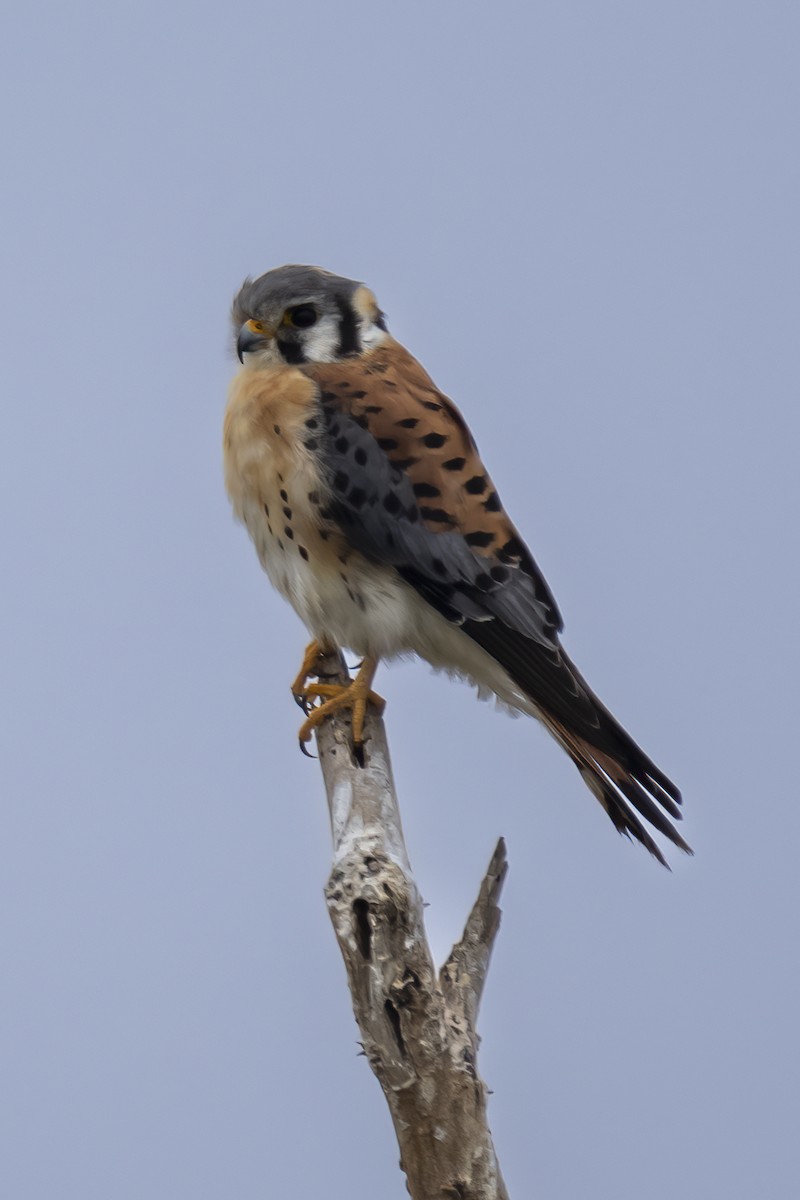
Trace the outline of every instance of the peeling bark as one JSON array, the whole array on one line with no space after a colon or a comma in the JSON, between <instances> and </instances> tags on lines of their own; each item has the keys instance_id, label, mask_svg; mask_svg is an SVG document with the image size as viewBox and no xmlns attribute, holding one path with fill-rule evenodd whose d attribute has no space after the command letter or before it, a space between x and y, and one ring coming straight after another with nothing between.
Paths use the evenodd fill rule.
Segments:
<instances>
[{"instance_id":1,"label":"peeling bark","mask_svg":"<svg viewBox=\"0 0 800 1200\"><path fill-rule=\"evenodd\" d=\"M329 805L333 842L333 865L326 889L327 906L346 966L356 1020L360 1029L365 1053L387 1099L398 1140L409 1193L416 1200L508 1200L487 1122L485 1086L477 1073L477 1013L500 917L498 900L507 868L505 842L498 842L462 936L437 974L424 930L422 901L413 878L404 842L383 722L370 710L360 762L353 757L349 713L337 714L322 723L317 732L317 744ZM334 654L325 663L326 676L346 678L343 660Z\"/></svg>"}]
</instances>

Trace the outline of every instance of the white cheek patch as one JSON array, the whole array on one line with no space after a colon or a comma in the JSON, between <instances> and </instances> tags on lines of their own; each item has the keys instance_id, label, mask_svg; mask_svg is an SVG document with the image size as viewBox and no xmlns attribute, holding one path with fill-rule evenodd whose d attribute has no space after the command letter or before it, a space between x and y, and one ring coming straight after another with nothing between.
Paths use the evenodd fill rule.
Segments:
<instances>
[{"instance_id":1,"label":"white cheek patch","mask_svg":"<svg viewBox=\"0 0 800 1200\"><path fill-rule=\"evenodd\" d=\"M369 288L362 285L354 294L352 302L358 325L358 335L362 350L369 350L381 344L388 337L387 332L379 327L375 322L380 313L376 298Z\"/></svg>"},{"instance_id":2,"label":"white cheek patch","mask_svg":"<svg viewBox=\"0 0 800 1200\"><path fill-rule=\"evenodd\" d=\"M302 343L304 356L308 361L317 362L331 362L336 360L340 337L339 322L332 314L324 314L315 326L304 331Z\"/></svg>"},{"instance_id":3,"label":"white cheek patch","mask_svg":"<svg viewBox=\"0 0 800 1200\"><path fill-rule=\"evenodd\" d=\"M382 329L372 321L362 320L359 324L359 337L362 348L366 350L372 349L385 341L388 335L386 331Z\"/></svg>"}]
</instances>

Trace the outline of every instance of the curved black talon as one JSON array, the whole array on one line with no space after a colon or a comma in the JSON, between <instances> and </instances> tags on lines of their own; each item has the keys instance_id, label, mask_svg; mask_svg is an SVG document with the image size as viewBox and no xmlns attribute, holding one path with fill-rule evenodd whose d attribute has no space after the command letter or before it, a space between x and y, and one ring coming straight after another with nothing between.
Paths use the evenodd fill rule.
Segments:
<instances>
[{"instance_id":1,"label":"curved black talon","mask_svg":"<svg viewBox=\"0 0 800 1200\"><path fill-rule=\"evenodd\" d=\"M300 739L298 739L299 748L303 754L307 757L311 759L316 759L317 756L308 751L304 742Z\"/></svg>"}]
</instances>

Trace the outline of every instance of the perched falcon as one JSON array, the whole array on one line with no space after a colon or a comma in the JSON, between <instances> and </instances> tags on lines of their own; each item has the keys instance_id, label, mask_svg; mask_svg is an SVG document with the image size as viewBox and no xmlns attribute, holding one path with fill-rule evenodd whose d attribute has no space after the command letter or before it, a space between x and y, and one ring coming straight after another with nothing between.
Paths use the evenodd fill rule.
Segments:
<instances>
[{"instance_id":1,"label":"perched falcon","mask_svg":"<svg viewBox=\"0 0 800 1200\"><path fill-rule=\"evenodd\" d=\"M240 368L231 385L224 430L225 482L237 517L246 525L269 579L293 606L313 636L293 691L308 708L300 743L310 738L313 727L338 707L352 708L354 742L361 742L366 705L383 703L370 689L379 660L411 652L494 693L505 704L539 719L569 755L619 831L640 841L661 863L667 864L641 817L681 849L692 852L667 818L680 819L680 792L635 743L590 688L560 645L561 615L547 583L503 507L463 417L410 354L390 334L373 293L363 285L315 267L289 265L244 283L233 304L233 321ZM347 646L364 660L351 687L308 682L320 653Z\"/></svg>"}]
</instances>

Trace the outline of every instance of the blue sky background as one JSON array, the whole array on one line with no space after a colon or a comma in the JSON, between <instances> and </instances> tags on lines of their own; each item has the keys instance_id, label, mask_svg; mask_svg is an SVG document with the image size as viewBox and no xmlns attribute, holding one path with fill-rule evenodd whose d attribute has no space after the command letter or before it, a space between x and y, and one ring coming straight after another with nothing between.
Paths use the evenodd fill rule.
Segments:
<instances>
[{"instance_id":1,"label":"blue sky background","mask_svg":"<svg viewBox=\"0 0 800 1200\"><path fill-rule=\"evenodd\" d=\"M0 888L3 1194L18 1200L254 1200L265 1196L404 1197L389 1116L359 1048L342 967L323 903L330 843L319 770L296 751L298 712L287 693L305 640L297 618L270 589L222 491L220 426L231 370L228 305L242 278L287 261L314 262L372 285L396 333L465 411L504 499L546 573L566 617L566 647L603 698L683 790L693 861L672 853L672 876L618 837L564 755L532 722L511 721L416 663L380 673L407 838L439 961L458 934L498 834L506 835L511 863L503 920L480 1020L492 1129L512 1197L787 1197L798 1180L798 609L798 7L793 2L374 4L140 3L17 6L4 20L2 242L3 547Z\"/></svg>"}]
</instances>

